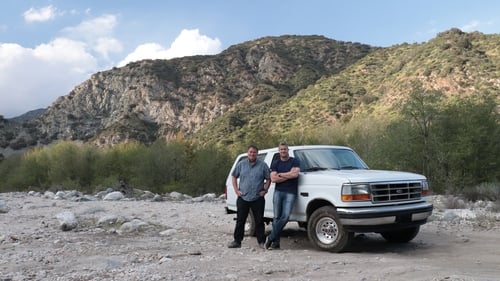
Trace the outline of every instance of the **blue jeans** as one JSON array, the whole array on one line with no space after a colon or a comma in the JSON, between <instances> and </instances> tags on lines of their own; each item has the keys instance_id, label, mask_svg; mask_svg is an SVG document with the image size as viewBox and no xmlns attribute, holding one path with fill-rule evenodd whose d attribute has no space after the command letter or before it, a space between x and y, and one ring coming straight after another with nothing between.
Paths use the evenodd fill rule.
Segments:
<instances>
[{"instance_id":1,"label":"blue jeans","mask_svg":"<svg viewBox=\"0 0 500 281\"><path fill-rule=\"evenodd\" d=\"M274 216L272 224L272 231L268 239L278 245L280 244L280 237L283 229L288 221L294 205L297 195L292 193L280 191L275 190L273 197L273 206Z\"/></svg>"}]
</instances>

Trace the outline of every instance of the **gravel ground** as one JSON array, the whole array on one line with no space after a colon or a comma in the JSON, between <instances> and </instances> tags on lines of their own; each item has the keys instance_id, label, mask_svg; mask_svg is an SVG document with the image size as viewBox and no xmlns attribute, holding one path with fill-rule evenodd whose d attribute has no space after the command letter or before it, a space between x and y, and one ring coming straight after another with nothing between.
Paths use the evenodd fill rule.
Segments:
<instances>
[{"instance_id":1,"label":"gravel ground","mask_svg":"<svg viewBox=\"0 0 500 281\"><path fill-rule=\"evenodd\" d=\"M358 234L348 252L336 254L316 250L308 241L306 232L294 223L288 223L282 238L281 250L263 250L258 247L254 237L246 237L240 249L229 249L226 244L231 241L234 227L234 215L226 215L223 200L214 196L195 198L163 196L138 200L93 200L87 201L56 197L33 193L0 193L0 281L23 280L332 280L337 279L344 280L500 280L500 217L498 213L486 211L485 204L462 209L445 209L441 197L435 197L435 211L429 223L423 226L418 236L408 244L389 244L376 234ZM265 229L270 232L270 225Z\"/></svg>"}]
</instances>

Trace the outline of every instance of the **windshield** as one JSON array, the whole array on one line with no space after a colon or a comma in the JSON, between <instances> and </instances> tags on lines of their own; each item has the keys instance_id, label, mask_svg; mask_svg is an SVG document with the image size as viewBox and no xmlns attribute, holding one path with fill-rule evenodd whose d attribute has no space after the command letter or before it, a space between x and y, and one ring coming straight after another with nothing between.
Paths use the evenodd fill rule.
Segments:
<instances>
[{"instance_id":1,"label":"windshield","mask_svg":"<svg viewBox=\"0 0 500 281\"><path fill-rule=\"evenodd\" d=\"M352 150L337 148L319 148L317 149L313 149L295 150L293 155L301 161L300 169L305 172L309 171L313 171L333 169L337 170L348 169L369 169L357 155Z\"/></svg>"}]
</instances>

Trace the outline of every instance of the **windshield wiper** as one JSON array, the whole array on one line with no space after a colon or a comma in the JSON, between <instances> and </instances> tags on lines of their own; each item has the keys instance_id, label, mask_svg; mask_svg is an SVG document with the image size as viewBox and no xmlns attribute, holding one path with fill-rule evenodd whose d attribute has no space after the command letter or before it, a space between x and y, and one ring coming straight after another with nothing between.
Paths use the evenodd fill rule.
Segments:
<instances>
[{"instance_id":1,"label":"windshield wiper","mask_svg":"<svg viewBox=\"0 0 500 281\"><path fill-rule=\"evenodd\" d=\"M358 169L360 168L356 166L343 166L339 168L342 170L345 169L347 170L351 170Z\"/></svg>"},{"instance_id":2,"label":"windshield wiper","mask_svg":"<svg viewBox=\"0 0 500 281\"><path fill-rule=\"evenodd\" d=\"M331 168L319 167L311 167L306 169L305 170L304 172L321 171L330 169Z\"/></svg>"}]
</instances>

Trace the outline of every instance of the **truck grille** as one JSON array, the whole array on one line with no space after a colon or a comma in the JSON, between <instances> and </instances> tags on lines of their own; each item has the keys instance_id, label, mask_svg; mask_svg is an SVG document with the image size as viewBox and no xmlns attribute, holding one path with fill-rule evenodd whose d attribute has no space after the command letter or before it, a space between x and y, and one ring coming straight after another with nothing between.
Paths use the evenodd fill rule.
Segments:
<instances>
[{"instance_id":1,"label":"truck grille","mask_svg":"<svg viewBox=\"0 0 500 281\"><path fill-rule=\"evenodd\" d=\"M389 202L411 200L417 199L421 198L422 191L422 187L421 182L407 182L403 183L381 183L371 184L372 202Z\"/></svg>"}]
</instances>

